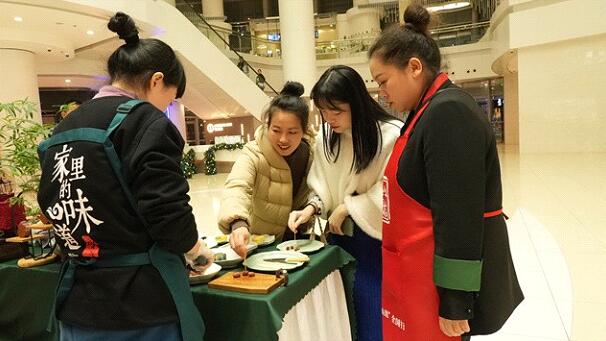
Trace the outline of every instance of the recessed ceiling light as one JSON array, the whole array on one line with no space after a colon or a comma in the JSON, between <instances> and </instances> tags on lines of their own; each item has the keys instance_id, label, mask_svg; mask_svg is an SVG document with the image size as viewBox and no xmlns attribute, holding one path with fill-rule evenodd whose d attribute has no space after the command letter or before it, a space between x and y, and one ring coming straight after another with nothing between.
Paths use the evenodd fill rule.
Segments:
<instances>
[{"instance_id":1,"label":"recessed ceiling light","mask_svg":"<svg viewBox=\"0 0 606 341\"><path fill-rule=\"evenodd\" d=\"M17 22L22 22L23 20L23 18L19 16L15 16L17 17L14 17L14 20Z\"/></svg>"},{"instance_id":2,"label":"recessed ceiling light","mask_svg":"<svg viewBox=\"0 0 606 341\"><path fill-rule=\"evenodd\" d=\"M71 79L65 79L65 83L71 83Z\"/></svg>"},{"instance_id":3,"label":"recessed ceiling light","mask_svg":"<svg viewBox=\"0 0 606 341\"><path fill-rule=\"evenodd\" d=\"M90 30L88 30L87 29L86 34L90 35L94 35L94 31Z\"/></svg>"}]
</instances>

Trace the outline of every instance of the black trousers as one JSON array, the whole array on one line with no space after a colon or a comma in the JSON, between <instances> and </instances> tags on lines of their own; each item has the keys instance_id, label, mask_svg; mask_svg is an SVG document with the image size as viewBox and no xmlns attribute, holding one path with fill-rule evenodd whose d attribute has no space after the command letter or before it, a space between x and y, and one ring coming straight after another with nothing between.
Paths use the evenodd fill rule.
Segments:
<instances>
[{"instance_id":1,"label":"black trousers","mask_svg":"<svg viewBox=\"0 0 606 341\"><path fill-rule=\"evenodd\" d=\"M461 341L470 341L471 337L470 335L463 335L465 336L461 336Z\"/></svg>"}]
</instances>

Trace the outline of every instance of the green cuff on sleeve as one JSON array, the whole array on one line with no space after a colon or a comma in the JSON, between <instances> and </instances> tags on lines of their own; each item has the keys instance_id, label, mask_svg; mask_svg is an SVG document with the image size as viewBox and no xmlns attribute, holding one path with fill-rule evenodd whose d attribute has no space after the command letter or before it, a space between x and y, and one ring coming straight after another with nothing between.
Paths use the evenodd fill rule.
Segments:
<instances>
[{"instance_id":1,"label":"green cuff on sleeve","mask_svg":"<svg viewBox=\"0 0 606 341\"><path fill-rule=\"evenodd\" d=\"M444 288L465 291L479 291L481 286L482 260L466 260L445 258L438 255L434 255L433 276L436 286Z\"/></svg>"}]
</instances>

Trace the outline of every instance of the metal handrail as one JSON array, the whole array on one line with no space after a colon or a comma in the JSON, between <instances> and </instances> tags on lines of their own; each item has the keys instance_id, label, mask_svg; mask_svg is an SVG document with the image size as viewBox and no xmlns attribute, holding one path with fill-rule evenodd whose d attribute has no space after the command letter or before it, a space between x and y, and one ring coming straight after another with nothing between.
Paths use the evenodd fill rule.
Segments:
<instances>
[{"instance_id":1,"label":"metal handrail","mask_svg":"<svg viewBox=\"0 0 606 341\"><path fill-rule=\"evenodd\" d=\"M386 1L384 2L377 3L361 4L357 6L357 7L361 9L364 8L384 8L387 6L399 6L399 1Z\"/></svg>"},{"instance_id":2,"label":"metal handrail","mask_svg":"<svg viewBox=\"0 0 606 341\"><path fill-rule=\"evenodd\" d=\"M436 34L456 31L463 30L478 28L482 28L485 27L490 26L490 21L482 21L484 22L468 23L462 24L458 24L450 26L441 27L434 29L430 30L431 35L432 34Z\"/></svg>"},{"instance_id":3,"label":"metal handrail","mask_svg":"<svg viewBox=\"0 0 606 341\"><path fill-rule=\"evenodd\" d=\"M248 63L240 53L231 48L230 44L218 33L214 26L209 24L200 13L196 12L194 5L188 0L180 0L189 6L192 11L206 26L210 28L210 29L228 48L230 50L236 54L240 61L244 61L244 62L248 67L250 71L251 69L258 78L259 74L252 65ZM265 78L265 84L277 95L278 93ZM224 30L230 32L234 31Z\"/></svg>"}]
</instances>

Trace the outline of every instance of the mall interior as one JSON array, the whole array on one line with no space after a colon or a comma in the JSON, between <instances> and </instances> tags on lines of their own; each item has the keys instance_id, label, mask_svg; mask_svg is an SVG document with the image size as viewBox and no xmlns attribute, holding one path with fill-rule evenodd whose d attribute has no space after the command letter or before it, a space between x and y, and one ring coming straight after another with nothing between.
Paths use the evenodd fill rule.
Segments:
<instances>
[{"instance_id":1,"label":"mall interior","mask_svg":"<svg viewBox=\"0 0 606 341\"><path fill-rule=\"evenodd\" d=\"M504 202L512 253L525 300L498 333L472 339L519 341L560 340L593 341L606 340L605 306L606 302L606 150L606 99L599 85L606 79L606 0L421 0L440 20L431 32L442 52L442 69L452 81L470 93L484 111L497 137L502 174ZM106 59L123 42L106 27L108 19L119 9L135 19L142 36L159 38L174 48L187 73L187 88L183 97L173 102L165 112L195 154L196 174L189 180L191 201L200 235L218 235L217 218L224 182L240 150L215 150L216 174L210 175L204 161L206 151L218 145L228 146L253 140L263 110L287 80L295 80L305 85L305 97L320 75L331 65L344 64L353 67L363 78L369 92L380 104L379 87L370 74L367 51L379 34L390 25L398 25L409 0L0 0L0 74L4 78L0 90L0 103L28 98L36 104L35 121L56 124L58 111L67 103L89 101L107 81ZM312 110L310 121L316 130L322 122L317 110Z\"/></svg>"}]
</instances>

